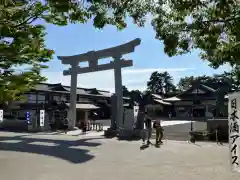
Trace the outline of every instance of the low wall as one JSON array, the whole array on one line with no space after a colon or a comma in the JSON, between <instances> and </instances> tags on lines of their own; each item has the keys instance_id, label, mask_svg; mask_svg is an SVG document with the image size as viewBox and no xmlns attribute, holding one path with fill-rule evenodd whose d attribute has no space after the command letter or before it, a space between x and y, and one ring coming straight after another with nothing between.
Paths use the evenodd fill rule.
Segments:
<instances>
[{"instance_id":1,"label":"low wall","mask_svg":"<svg viewBox=\"0 0 240 180\"><path fill-rule=\"evenodd\" d=\"M217 126L220 126L222 130L221 134L221 138L225 141L228 141L228 120L226 119L215 119L211 120L208 120L207 123L207 128L209 133L213 133L209 135L209 140L215 141L216 139L216 135L215 133Z\"/></svg>"},{"instance_id":2,"label":"low wall","mask_svg":"<svg viewBox=\"0 0 240 180\"><path fill-rule=\"evenodd\" d=\"M11 131L18 132L35 131L33 132L41 131L41 129L38 124L36 120L37 119L32 119L31 129L32 130L28 129L28 125L26 120L12 119L3 119L5 120L1 123L0 124L0 130ZM49 124L47 123L45 123L44 129L45 131L50 130Z\"/></svg>"},{"instance_id":3,"label":"low wall","mask_svg":"<svg viewBox=\"0 0 240 180\"><path fill-rule=\"evenodd\" d=\"M22 120L10 119L6 119L8 120L4 120L0 125L0 129L2 130L17 131L17 132L26 131L28 130L28 125L26 121L27 120Z\"/></svg>"}]
</instances>

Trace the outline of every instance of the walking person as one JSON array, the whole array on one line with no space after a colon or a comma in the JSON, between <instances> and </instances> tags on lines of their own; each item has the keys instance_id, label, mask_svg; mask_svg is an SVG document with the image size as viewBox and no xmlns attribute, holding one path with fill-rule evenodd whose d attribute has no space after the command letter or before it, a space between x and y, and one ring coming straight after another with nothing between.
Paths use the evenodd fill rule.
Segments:
<instances>
[{"instance_id":1,"label":"walking person","mask_svg":"<svg viewBox=\"0 0 240 180\"><path fill-rule=\"evenodd\" d=\"M143 129L141 133L142 141L143 141L143 145L145 145L145 141L147 140L147 145L153 144L150 142L150 140L152 133L152 120L147 114L147 112L145 112L144 115L144 125Z\"/></svg>"},{"instance_id":2,"label":"walking person","mask_svg":"<svg viewBox=\"0 0 240 180\"><path fill-rule=\"evenodd\" d=\"M65 118L63 123L64 129L65 134L67 134L69 123L69 122L68 118Z\"/></svg>"},{"instance_id":3,"label":"walking person","mask_svg":"<svg viewBox=\"0 0 240 180\"><path fill-rule=\"evenodd\" d=\"M145 115L145 123L148 135L147 133L147 145L153 144L150 142L150 141L152 134L152 119L148 114L146 110Z\"/></svg>"},{"instance_id":4,"label":"walking person","mask_svg":"<svg viewBox=\"0 0 240 180\"><path fill-rule=\"evenodd\" d=\"M81 121L81 125L82 133L83 134L85 135L87 131L87 123L85 121Z\"/></svg>"},{"instance_id":5,"label":"walking person","mask_svg":"<svg viewBox=\"0 0 240 180\"><path fill-rule=\"evenodd\" d=\"M220 125L217 125L216 130L216 140L217 144L222 145L223 145L222 141L223 143L223 139L222 136L223 138L223 134L222 127Z\"/></svg>"},{"instance_id":6,"label":"walking person","mask_svg":"<svg viewBox=\"0 0 240 180\"><path fill-rule=\"evenodd\" d=\"M213 120L214 118L215 120L216 114L216 109L212 109Z\"/></svg>"},{"instance_id":7,"label":"walking person","mask_svg":"<svg viewBox=\"0 0 240 180\"><path fill-rule=\"evenodd\" d=\"M144 126L141 132L141 134L143 146L145 146L145 142L148 138L148 130L145 122L144 121Z\"/></svg>"},{"instance_id":8,"label":"walking person","mask_svg":"<svg viewBox=\"0 0 240 180\"><path fill-rule=\"evenodd\" d=\"M155 143L156 147L157 147L164 142L162 142L163 134L163 128L162 128L160 120L156 120L154 123L154 127L156 131L156 142Z\"/></svg>"},{"instance_id":9,"label":"walking person","mask_svg":"<svg viewBox=\"0 0 240 180\"><path fill-rule=\"evenodd\" d=\"M170 112L168 114L170 120L172 117L172 113Z\"/></svg>"}]
</instances>

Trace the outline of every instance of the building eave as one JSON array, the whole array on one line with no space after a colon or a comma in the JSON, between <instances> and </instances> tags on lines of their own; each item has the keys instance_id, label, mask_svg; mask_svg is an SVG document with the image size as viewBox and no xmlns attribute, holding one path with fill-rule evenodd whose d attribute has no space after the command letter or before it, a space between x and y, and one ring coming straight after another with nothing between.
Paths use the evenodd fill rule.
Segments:
<instances>
[{"instance_id":1,"label":"building eave","mask_svg":"<svg viewBox=\"0 0 240 180\"><path fill-rule=\"evenodd\" d=\"M166 102L162 100L158 99L154 99L155 102L165 105L172 105L172 103Z\"/></svg>"}]
</instances>

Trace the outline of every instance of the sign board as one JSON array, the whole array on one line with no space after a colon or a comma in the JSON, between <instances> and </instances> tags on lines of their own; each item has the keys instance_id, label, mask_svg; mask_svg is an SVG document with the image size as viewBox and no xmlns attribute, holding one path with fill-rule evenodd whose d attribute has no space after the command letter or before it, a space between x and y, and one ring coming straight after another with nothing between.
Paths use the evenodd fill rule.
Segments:
<instances>
[{"instance_id":1,"label":"sign board","mask_svg":"<svg viewBox=\"0 0 240 180\"><path fill-rule=\"evenodd\" d=\"M3 122L3 110L0 110L0 123Z\"/></svg>"},{"instance_id":2,"label":"sign board","mask_svg":"<svg viewBox=\"0 0 240 180\"><path fill-rule=\"evenodd\" d=\"M45 110L40 110L40 127L44 127L45 114Z\"/></svg>"},{"instance_id":3,"label":"sign board","mask_svg":"<svg viewBox=\"0 0 240 180\"><path fill-rule=\"evenodd\" d=\"M230 162L231 168L233 171L240 172L240 161L239 157L240 153L240 133L239 129L240 121L240 92L238 93L234 93L229 95L228 113L229 129L229 144Z\"/></svg>"},{"instance_id":4,"label":"sign board","mask_svg":"<svg viewBox=\"0 0 240 180\"><path fill-rule=\"evenodd\" d=\"M31 117L30 112L26 112L26 120L29 125L30 123L30 119Z\"/></svg>"}]
</instances>

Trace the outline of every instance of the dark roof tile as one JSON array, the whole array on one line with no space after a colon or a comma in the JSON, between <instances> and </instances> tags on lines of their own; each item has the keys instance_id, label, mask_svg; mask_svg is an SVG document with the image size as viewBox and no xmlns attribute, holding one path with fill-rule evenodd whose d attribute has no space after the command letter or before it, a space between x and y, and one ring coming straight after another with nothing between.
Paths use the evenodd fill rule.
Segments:
<instances>
[{"instance_id":1,"label":"dark roof tile","mask_svg":"<svg viewBox=\"0 0 240 180\"><path fill-rule=\"evenodd\" d=\"M59 89L59 87L62 87L64 89L63 93L70 92L70 86L66 86L61 84L62 83L52 84L45 83L41 83L37 85L36 84L35 90L40 91L51 91L61 92L61 88L60 91L59 90L55 90L54 88ZM86 88L82 88L78 87L77 90L77 94L82 95L96 95L105 97L109 97L113 94L107 91L98 90L95 88L88 89ZM90 93L94 90L98 92L99 93L95 94Z\"/></svg>"}]
</instances>

